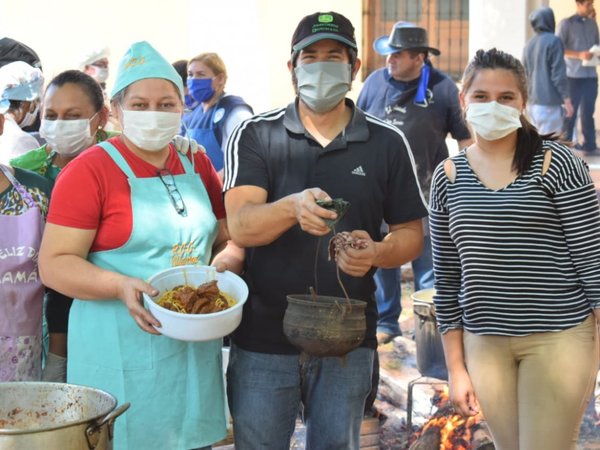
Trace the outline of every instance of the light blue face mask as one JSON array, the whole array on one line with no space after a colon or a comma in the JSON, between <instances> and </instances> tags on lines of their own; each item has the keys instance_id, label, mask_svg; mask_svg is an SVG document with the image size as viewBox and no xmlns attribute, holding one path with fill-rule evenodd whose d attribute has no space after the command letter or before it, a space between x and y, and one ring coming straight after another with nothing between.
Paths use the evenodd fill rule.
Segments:
<instances>
[{"instance_id":1,"label":"light blue face mask","mask_svg":"<svg viewBox=\"0 0 600 450\"><path fill-rule=\"evenodd\" d=\"M322 113L330 111L344 99L351 86L351 73L352 69L350 64L335 62L317 62L313 63L299 65L294 69L297 80L297 84L298 94L301 100L312 110L318 113Z\"/></svg>"}]
</instances>

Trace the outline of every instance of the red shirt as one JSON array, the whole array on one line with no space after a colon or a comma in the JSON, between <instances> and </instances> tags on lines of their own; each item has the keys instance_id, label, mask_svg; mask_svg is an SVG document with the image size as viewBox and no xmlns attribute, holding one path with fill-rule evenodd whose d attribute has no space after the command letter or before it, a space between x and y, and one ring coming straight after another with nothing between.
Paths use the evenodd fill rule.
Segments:
<instances>
[{"instance_id":1,"label":"red shirt","mask_svg":"<svg viewBox=\"0 0 600 450\"><path fill-rule=\"evenodd\" d=\"M102 147L94 146L84 152L66 165L59 175L53 189L47 221L57 225L97 231L90 252L100 251L118 248L126 243L131 233L133 224L130 195L130 189L127 177ZM199 151L194 156L195 171L200 175L209 196L214 214L218 220L225 218L225 210L222 197L222 184L208 157ZM158 168L129 151L118 136L108 140L122 155L136 176L141 178L156 177ZM174 176L185 172L176 150L170 145L170 152L165 166Z\"/></svg>"}]
</instances>

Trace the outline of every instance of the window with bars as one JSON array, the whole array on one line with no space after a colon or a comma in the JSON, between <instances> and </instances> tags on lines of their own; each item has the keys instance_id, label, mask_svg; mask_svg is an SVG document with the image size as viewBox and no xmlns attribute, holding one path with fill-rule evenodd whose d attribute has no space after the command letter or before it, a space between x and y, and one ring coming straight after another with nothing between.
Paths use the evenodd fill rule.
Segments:
<instances>
[{"instance_id":1,"label":"window with bars","mask_svg":"<svg viewBox=\"0 0 600 450\"><path fill-rule=\"evenodd\" d=\"M437 0L437 6L438 16L440 20L468 20L468 10L469 0Z\"/></svg>"},{"instance_id":2,"label":"window with bars","mask_svg":"<svg viewBox=\"0 0 600 450\"><path fill-rule=\"evenodd\" d=\"M415 23L420 21L422 12L422 5L420 1L411 1L403 0L405 1L391 0L381 0L383 5L383 11L384 17L381 17L386 21L391 21L396 22L398 17L402 17L402 20Z\"/></svg>"},{"instance_id":3,"label":"window with bars","mask_svg":"<svg viewBox=\"0 0 600 450\"><path fill-rule=\"evenodd\" d=\"M374 70L385 65L385 58L375 52L372 46L373 40L380 36L389 34L394 24L398 21L408 21L426 29L428 33L429 45L440 50L441 55L431 57L434 66L450 75L455 80L459 80L468 61L468 32L469 0L364 0L363 45L363 79Z\"/></svg>"}]
</instances>

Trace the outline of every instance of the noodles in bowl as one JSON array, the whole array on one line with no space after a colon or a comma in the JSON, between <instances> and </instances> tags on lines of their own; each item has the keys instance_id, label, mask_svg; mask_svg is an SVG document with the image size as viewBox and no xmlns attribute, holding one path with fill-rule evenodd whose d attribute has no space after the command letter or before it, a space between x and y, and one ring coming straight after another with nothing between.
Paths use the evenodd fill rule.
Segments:
<instances>
[{"instance_id":1,"label":"noodles in bowl","mask_svg":"<svg viewBox=\"0 0 600 450\"><path fill-rule=\"evenodd\" d=\"M248 297L248 286L238 275L228 271L217 273L214 267L186 265L170 268L157 273L147 280L160 293L153 297L143 293L145 305L157 320L161 323L161 327L155 327L161 334L176 339L187 341L206 341L221 338L233 332L241 321L243 307Z\"/></svg>"},{"instance_id":2,"label":"noodles in bowl","mask_svg":"<svg viewBox=\"0 0 600 450\"><path fill-rule=\"evenodd\" d=\"M196 288L190 285L181 285L166 291L162 294L156 303L164 308L174 311L187 314L204 314L217 312L225 310L235 305L235 300L229 295L219 290L216 279L202 284Z\"/></svg>"}]
</instances>

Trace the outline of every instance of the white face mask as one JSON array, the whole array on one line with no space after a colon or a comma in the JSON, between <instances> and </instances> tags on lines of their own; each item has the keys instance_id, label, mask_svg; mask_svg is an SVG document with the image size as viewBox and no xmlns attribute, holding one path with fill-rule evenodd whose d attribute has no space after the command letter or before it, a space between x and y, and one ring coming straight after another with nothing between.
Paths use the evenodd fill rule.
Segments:
<instances>
[{"instance_id":1,"label":"white face mask","mask_svg":"<svg viewBox=\"0 0 600 450\"><path fill-rule=\"evenodd\" d=\"M19 124L19 127L22 128L27 127L33 124L36 120L39 108L40 107L37 103L35 109L33 112L27 111L24 117Z\"/></svg>"},{"instance_id":2,"label":"white face mask","mask_svg":"<svg viewBox=\"0 0 600 450\"><path fill-rule=\"evenodd\" d=\"M501 139L522 126L520 119L521 112L517 109L513 107L500 104L495 101L483 103L471 103L466 110L466 120L473 128L476 133L483 138L489 141Z\"/></svg>"},{"instance_id":3,"label":"white face mask","mask_svg":"<svg viewBox=\"0 0 600 450\"><path fill-rule=\"evenodd\" d=\"M181 126L181 114L173 112L145 111L135 111L122 109L123 133L132 143L141 149L147 151L159 151L164 149L180 130Z\"/></svg>"},{"instance_id":4,"label":"white face mask","mask_svg":"<svg viewBox=\"0 0 600 450\"><path fill-rule=\"evenodd\" d=\"M344 99L351 86L351 68L350 64L335 62L317 62L313 63L299 65L294 69L296 74L298 92L301 99L310 109L318 113L329 112Z\"/></svg>"},{"instance_id":5,"label":"white face mask","mask_svg":"<svg viewBox=\"0 0 600 450\"><path fill-rule=\"evenodd\" d=\"M102 83L107 81L109 74L109 69L107 68L95 66L91 65L94 69L94 73L90 75L99 83Z\"/></svg>"},{"instance_id":6,"label":"white face mask","mask_svg":"<svg viewBox=\"0 0 600 450\"><path fill-rule=\"evenodd\" d=\"M90 132L90 122L95 116L89 119L67 120L53 120L41 119L40 134L47 142L51 149L64 156L73 156L79 153L93 144L94 139Z\"/></svg>"}]
</instances>

